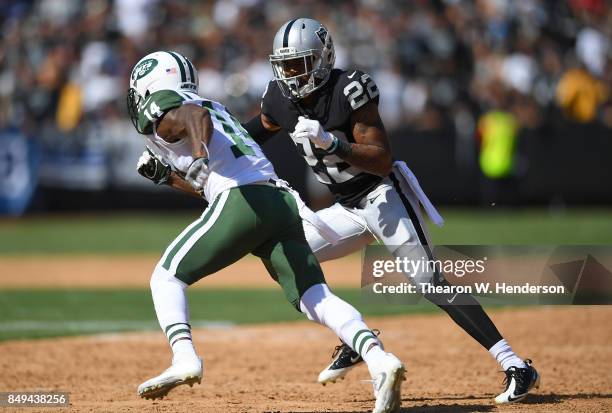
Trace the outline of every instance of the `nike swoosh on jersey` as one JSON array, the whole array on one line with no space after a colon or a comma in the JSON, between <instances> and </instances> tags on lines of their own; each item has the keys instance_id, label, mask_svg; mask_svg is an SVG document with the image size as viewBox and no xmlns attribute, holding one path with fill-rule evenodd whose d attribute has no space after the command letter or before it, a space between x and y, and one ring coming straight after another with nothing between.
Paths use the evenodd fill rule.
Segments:
<instances>
[{"instance_id":1,"label":"nike swoosh on jersey","mask_svg":"<svg viewBox=\"0 0 612 413\"><path fill-rule=\"evenodd\" d=\"M352 78L356 73L356 71L355 71L349 76L348 77L349 79L353 79Z\"/></svg>"}]
</instances>

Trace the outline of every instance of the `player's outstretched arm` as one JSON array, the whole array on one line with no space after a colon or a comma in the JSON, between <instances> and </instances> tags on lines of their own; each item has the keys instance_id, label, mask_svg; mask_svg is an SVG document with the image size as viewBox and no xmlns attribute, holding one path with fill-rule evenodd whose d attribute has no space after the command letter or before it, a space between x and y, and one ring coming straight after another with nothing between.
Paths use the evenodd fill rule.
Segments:
<instances>
[{"instance_id":1,"label":"player's outstretched arm","mask_svg":"<svg viewBox=\"0 0 612 413\"><path fill-rule=\"evenodd\" d=\"M280 130L280 126L277 125L273 122L266 116L262 113L255 116L247 122L242 124L243 127L256 142L261 145L268 141L272 137Z\"/></svg>"},{"instance_id":2,"label":"player's outstretched arm","mask_svg":"<svg viewBox=\"0 0 612 413\"><path fill-rule=\"evenodd\" d=\"M340 142L334 153L352 165L359 167L371 173L381 176L386 176L391 172L392 164L392 157L390 147L385 129L379 114L377 105L373 102L369 102L351 114L351 126L355 143Z\"/></svg>"}]
</instances>

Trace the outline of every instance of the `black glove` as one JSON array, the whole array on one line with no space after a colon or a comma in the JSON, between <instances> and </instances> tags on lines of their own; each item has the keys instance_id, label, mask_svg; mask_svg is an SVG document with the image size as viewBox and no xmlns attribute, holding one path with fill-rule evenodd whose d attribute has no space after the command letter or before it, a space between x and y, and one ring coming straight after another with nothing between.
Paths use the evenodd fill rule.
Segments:
<instances>
[{"instance_id":1,"label":"black glove","mask_svg":"<svg viewBox=\"0 0 612 413\"><path fill-rule=\"evenodd\" d=\"M139 159L137 166L137 170L139 174L159 185L167 183L171 174L171 170L170 166L166 164L148 149L143 152L143 153Z\"/></svg>"}]
</instances>

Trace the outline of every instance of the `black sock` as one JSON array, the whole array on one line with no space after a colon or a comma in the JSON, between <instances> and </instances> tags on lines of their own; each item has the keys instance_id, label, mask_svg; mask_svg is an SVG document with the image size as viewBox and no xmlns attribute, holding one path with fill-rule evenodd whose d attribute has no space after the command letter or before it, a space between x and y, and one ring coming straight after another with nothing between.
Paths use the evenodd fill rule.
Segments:
<instances>
[{"instance_id":1,"label":"black sock","mask_svg":"<svg viewBox=\"0 0 612 413\"><path fill-rule=\"evenodd\" d=\"M447 294L424 294L425 298L432 302L447 313L452 319L459 326L484 347L487 351L494 345L502 339L501 334L475 298L468 294L459 294L455 295ZM445 279L436 274L434 285L449 285Z\"/></svg>"}]
</instances>

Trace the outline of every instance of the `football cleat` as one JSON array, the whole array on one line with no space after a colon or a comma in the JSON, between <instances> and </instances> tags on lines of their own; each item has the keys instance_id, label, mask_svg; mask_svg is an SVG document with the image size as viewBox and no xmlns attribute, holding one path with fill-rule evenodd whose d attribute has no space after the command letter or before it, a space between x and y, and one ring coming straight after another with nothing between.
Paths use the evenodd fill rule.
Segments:
<instances>
[{"instance_id":1,"label":"football cleat","mask_svg":"<svg viewBox=\"0 0 612 413\"><path fill-rule=\"evenodd\" d=\"M342 341L340 345L335 347L332 357L333 361L325 369L321 371L318 377L318 382L324 385L328 383L334 383L339 379L343 379L351 369L363 362L362 357ZM372 331L377 337L380 333L380 330L373 329Z\"/></svg>"},{"instance_id":2,"label":"football cleat","mask_svg":"<svg viewBox=\"0 0 612 413\"><path fill-rule=\"evenodd\" d=\"M402 363L397 357L390 353L384 353L383 359L372 366L368 366L372 377L372 382L374 390L375 402L375 407L372 413L390 413L399 411L401 404L401 385L405 378L406 369Z\"/></svg>"},{"instance_id":3,"label":"football cleat","mask_svg":"<svg viewBox=\"0 0 612 413\"><path fill-rule=\"evenodd\" d=\"M173 362L172 366L159 375L144 382L138 388L138 393L142 398L149 399L155 399L162 398L168 394L172 389L180 385L188 385L192 386L196 383L201 383L203 371L202 360L199 358L195 360Z\"/></svg>"},{"instance_id":4,"label":"football cleat","mask_svg":"<svg viewBox=\"0 0 612 413\"><path fill-rule=\"evenodd\" d=\"M526 358L525 363L528 366L524 368L510 367L505 372L504 384L506 385L505 391L495 397L495 403L502 404L517 402L522 400L527 396L528 392L534 388L538 388L540 384L540 376L534 367L532 367L532 361Z\"/></svg>"}]
</instances>

